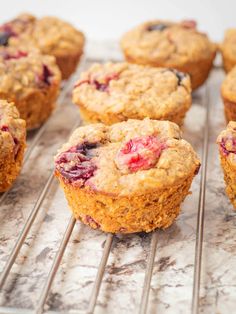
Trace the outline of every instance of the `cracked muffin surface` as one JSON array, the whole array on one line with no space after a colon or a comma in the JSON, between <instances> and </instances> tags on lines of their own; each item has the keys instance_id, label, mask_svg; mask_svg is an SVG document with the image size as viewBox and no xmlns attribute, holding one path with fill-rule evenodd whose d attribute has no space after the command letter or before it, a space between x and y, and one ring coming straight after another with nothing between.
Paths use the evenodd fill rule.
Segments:
<instances>
[{"instance_id":1,"label":"cracked muffin surface","mask_svg":"<svg viewBox=\"0 0 236 314\"><path fill-rule=\"evenodd\" d=\"M191 86L190 79L188 75L173 69L164 68L160 68L124 63L93 64L86 72L82 73L73 90L73 100L75 104L79 105L81 113L85 120L92 122L102 122L107 124L111 124L129 119L142 119L146 117L161 120L169 120L181 124L185 115L191 104Z\"/></svg>"},{"instance_id":2,"label":"cracked muffin surface","mask_svg":"<svg viewBox=\"0 0 236 314\"><path fill-rule=\"evenodd\" d=\"M24 152L26 144L26 129L24 120L20 119L19 114L16 108L13 103L10 103L4 100L0 100L0 160L0 193L8 190L18 175L20 171L22 164Z\"/></svg>"},{"instance_id":3,"label":"cracked muffin surface","mask_svg":"<svg viewBox=\"0 0 236 314\"><path fill-rule=\"evenodd\" d=\"M55 158L55 172L64 190L75 217L92 226L108 232L127 232L150 231L156 228L167 228L179 213L180 204L188 193L193 177L198 171L200 164L196 154L189 143L181 139L180 129L175 123L145 119L141 120L130 120L109 126L102 124L95 124L79 128L74 132L69 141L64 145Z\"/></svg>"},{"instance_id":4,"label":"cracked muffin surface","mask_svg":"<svg viewBox=\"0 0 236 314\"><path fill-rule=\"evenodd\" d=\"M55 62L54 57L40 54L34 50L28 52L16 49L13 47L0 47L0 98L14 102L20 113L21 118L25 119L27 124L27 129L36 128L46 120L52 112L56 101L60 86L61 76L60 72Z\"/></svg>"},{"instance_id":5,"label":"cracked muffin surface","mask_svg":"<svg viewBox=\"0 0 236 314\"><path fill-rule=\"evenodd\" d=\"M131 62L142 64L147 64L155 66L172 67L190 74L192 82L192 88L194 89L201 85L205 81L212 66L216 51L216 45L209 40L206 34L198 32L196 29L196 23L193 21L184 21L179 23L175 23L168 21L154 20L140 25L131 30L124 35L121 40L121 46L127 60Z\"/></svg>"},{"instance_id":6,"label":"cracked muffin surface","mask_svg":"<svg viewBox=\"0 0 236 314\"><path fill-rule=\"evenodd\" d=\"M61 71L63 79L67 79L75 70L82 54L85 40L84 34L70 24L55 17L44 17L39 19L27 14L22 14L13 20L3 24L2 28L7 28L10 32L9 38L7 41L7 45L13 46L25 50L31 49L33 47L39 49L41 53L54 56Z\"/></svg>"}]
</instances>

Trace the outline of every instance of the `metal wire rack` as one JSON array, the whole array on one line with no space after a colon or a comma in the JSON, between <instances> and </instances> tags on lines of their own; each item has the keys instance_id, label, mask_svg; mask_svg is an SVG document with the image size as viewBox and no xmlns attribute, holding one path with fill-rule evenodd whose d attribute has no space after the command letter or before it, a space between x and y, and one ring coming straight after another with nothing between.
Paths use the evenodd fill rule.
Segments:
<instances>
[{"instance_id":1,"label":"metal wire rack","mask_svg":"<svg viewBox=\"0 0 236 314\"><path fill-rule=\"evenodd\" d=\"M98 310L102 313L112 313L112 310L102 306L99 302L99 293L104 280L104 275L114 274L117 269L114 262L109 267L108 262L111 251L119 250L119 243L123 244L132 240L132 236L121 237L110 234L101 234L104 240L102 253L96 261L97 266L95 279L89 281L90 291L90 295L83 304L83 308L76 308L76 301L73 306L67 308L60 304L59 308L54 308L57 306L50 306L50 292L55 280L68 244L73 243L77 239L71 240L73 231L77 224L74 218L70 216L67 226L58 244L52 257L52 261L46 275L40 288L33 306L29 308L20 306L14 306L17 302L9 302L9 296L6 298L3 297L4 303L0 308L0 313L35 313L39 314L44 313L93 313ZM210 102L209 95L209 89L206 85L196 96L196 110L201 113L201 132L197 136L197 148L202 156L202 166L200 176L200 184L197 179L195 186L195 194L194 207L192 213L196 233L192 237L192 245L196 239L194 252L195 260L194 264L188 280L193 284L189 286L193 296L187 296L188 301L184 313L191 312L195 314L199 313L201 304L200 290L202 259L205 203L209 141L209 131L210 127L209 120L209 106ZM156 253L159 241L173 241L173 235L176 231L174 226L168 232L156 231L148 235L141 235L137 244L145 246L145 258L143 262L142 275L140 280L143 284L134 303L135 309L130 306L130 311L119 306L120 301L116 304L117 308L113 313L156 313L158 308L155 299L155 282L153 282L153 273L158 280L158 274L162 273L166 266L166 260L159 259L158 265L156 261L160 252L160 246L157 255ZM53 170L51 170L29 214L17 236L15 244L10 252L4 255L0 277L0 289L3 295L7 292L3 288L10 284L10 292L14 287L14 282L10 283L12 270L28 237L31 230L34 226L37 217L40 213L43 205L51 191L57 189L53 174ZM40 148L40 143L44 138L44 134L47 133L54 116L49 121L40 128L31 140L24 159L24 167L34 160L34 151ZM63 87L59 101L58 115L69 100L68 94L78 73ZM3 209L5 203L11 204L11 191L0 196L0 205ZM77 71L80 71L94 60L84 60ZM151 289L154 295L154 301L152 306L150 306L149 297ZM24 291L25 302L30 299L31 292ZM185 207L192 206L193 202L187 201ZM75 125L79 125L77 115L74 120ZM184 132L190 137L193 135L186 129ZM77 109L71 106L71 112L77 112ZM58 140L58 147L65 140ZM86 229L85 234L95 232ZM190 120L194 118L195 112L192 112ZM16 184L20 184L22 178L19 178ZM128 249L132 255L132 245ZM198 197L198 210L195 202ZM122 271L125 273L126 269L123 265ZM72 278L77 276L75 271ZM181 312L176 308L176 313ZM130 263L126 268L130 269ZM106 284L110 282L106 278ZM16 294L12 299L17 298ZM68 127L68 131L73 128ZM25 175L30 175L27 171ZM14 203L11 207L13 211ZM78 295L82 291L78 290ZM64 137L68 136L69 131ZM190 304L192 301L192 309Z\"/></svg>"}]
</instances>

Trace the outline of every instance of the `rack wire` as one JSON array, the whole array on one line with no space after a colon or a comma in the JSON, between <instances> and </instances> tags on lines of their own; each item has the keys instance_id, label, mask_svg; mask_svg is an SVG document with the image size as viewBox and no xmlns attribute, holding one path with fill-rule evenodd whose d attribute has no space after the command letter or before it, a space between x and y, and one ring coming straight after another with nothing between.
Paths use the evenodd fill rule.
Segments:
<instances>
[{"instance_id":1,"label":"rack wire","mask_svg":"<svg viewBox=\"0 0 236 314\"><path fill-rule=\"evenodd\" d=\"M204 134L201 177L197 225L194 274L193 283L192 308L192 313L195 314L199 313L199 297L201 272L203 233L203 224L205 201L205 191L207 164L208 140L209 116L209 98L207 94L205 97L206 120ZM62 239L53 261L44 286L39 296L39 300L36 308L32 310L6 307L0 307L0 313L11 314L9 313L21 314L34 313L38 314L47 313L56 313L45 308L51 287L55 278L64 254L71 237L76 221L72 216L62 237ZM6 262L4 267L0 275L0 291L8 280L12 268L29 232L33 225L36 217L45 199L51 188L54 176L52 171L49 176L46 183L42 189L34 206L21 232L9 257ZM97 274L94 280L92 291L88 303L86 313L92 314L95 310L99 297L99 293L103 280L112 246L114 239L114 235L108 233L107 235L102 255L97 271ZM155 260L159 233L156 231L152 233L147 262L146 267L145 277L143 285L142 294L139 305L139 313L144 314L148 313L149 297L151 286L153 270L155 266ZM50 121L43 125L36 134L31 143L26 153L24 161L24 166L30 158L33 151L40 141L50 122ZM59 102L63 103L65 97L72 86L74 78L64 87ZM2 195L0 199L0 205L3 205L8 193ZM84 61L79 70L85 67L87 61Z\"/></svg>"}]
</instances>

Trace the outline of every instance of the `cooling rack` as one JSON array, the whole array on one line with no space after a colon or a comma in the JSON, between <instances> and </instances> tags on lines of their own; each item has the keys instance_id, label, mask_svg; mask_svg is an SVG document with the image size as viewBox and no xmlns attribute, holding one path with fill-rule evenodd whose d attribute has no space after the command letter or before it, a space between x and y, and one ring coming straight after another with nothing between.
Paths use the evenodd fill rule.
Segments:
<instances>
[{"instance_id":1,"label":"cooling rack","mask_svg":"<svg viewBox=\"0 0 236 314\"><path fill-rule=\"evenodd\" d=\"M62 192L53 176L53 156L75 127L81 124L77 108L71 102L71 90L78 73L95 61L117 60L121 58L116 44L106 42L101 44L90 42L86 56L75 75L63 86L56 111L46 124L28 136L28 147L25 157L22 173L10 191L0 196L0 313L8 314L47 313L175 313L234 313L234 298L236 291L235 253L236 243L235 237L236 221L235 215L224 193L224 186L215 143L216 137L225 124L219 92L219 87L224 75L220 68L214 69L206 85L193 94L193 106L187 115L182 136L190 142L201 157L202 163L201 171L192 184L192 194L188 196L182 207L182 213L174 224L165 231L159 230L149 234L119 235L106 234L89 228L75 221L71 215Z\"/></svg>"}]
</instances>

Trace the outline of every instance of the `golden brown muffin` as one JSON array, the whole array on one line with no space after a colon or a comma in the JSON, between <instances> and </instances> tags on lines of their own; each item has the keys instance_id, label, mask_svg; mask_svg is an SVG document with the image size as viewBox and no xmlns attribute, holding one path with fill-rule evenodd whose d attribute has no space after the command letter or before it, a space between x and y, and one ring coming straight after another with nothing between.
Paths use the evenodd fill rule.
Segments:
<instances>
[{"instance_id":1,"label":"golden brown muffin","mask_svg":"<svg viewBox=\"0 0 236 314\"><path fill-rule=\"evenodd\" d=\"M9 101L13 101L20 113L21 118L25 119L27 124L27 129L30 129L38 127L50 116L54 108L60 86L61 76L59 69L56 64L54 57L40 54L35 51L27 52L10 47L0 47L0 98L5 99Z\"/></svg>"},{"instance_id":2,"label":"golden brown muffin","mask_svg":"<svg viewBox=\"0 0 236 314\"><path fill-rule=\"evenodd\" d=\"M190 74L193 90L200 86L205 82L212 67L216 52L216 45L209 40L206 34L198 32L196 29L196 23L193 21L184 21L180 23L175 23L168 21L153 20L140 25L131 30L122 37L121 42L121 46L127 61L135 63L160 67L170 67Z\"/></svg>"},{"instance_id":3,"label":"golden brown muffin","mask_svg":"<svg viewBox=\"0 0 236 314\"><path fill-rule=\"evenodd\" d=\"M84 119L89 122L102 122L106 124L111 124L131 119L141 119L148 117L152 119L165 120L169 120L178 124L182 124L185 114L191 105L191 85L189 76L185 74L172 69L157 68L126 63L108 63L104 64L93 64L90 69L82 74L73 91L73 100L75 104L79 105L80 111Z\"/></svg>"},{"instance_id":4,"label":"golden brown muffin","mask_svg":"<svg viewBox=\"0 0 236 314\"><path fill-rule=\"evenodd\" d=\"M226 130L223 130L220 134L217 139L219 150L221 164L224 174L224 178L226 186L226 192L231 202L236 209L236 122L231 121L227 126Z\"/></svg>"},{"instance_id":5,"label":"golden brown muffin","mask_svg":"<svg viewBox=\"0 0 236 314\"><path fill-rule=\"evenodd\" d=\"M236 67L234 67L227 75L222 84L221 89L221 93L224 104L225 116L227 121L236 120Z\"/></svg>"},{"instance_id":6,"label":"golden brown muffin","mask_svg":"<svg viewBox=\"0 0 236 314\"><path fill-rule=\"evenodd\" d=\"M172 224L180 210L180 205L188 193L193 178L198 171L200 163L190 144L181 139L179 126L171 122L151 120L147 118L143 120L130 120L108 126L101 124L94 124L78 128L73 134L68 142L64 145L55 158L55 174L58 178L75 217L93 228L99 228L104 231L115 233L149 232L157 228L166 228Z\"/></svg>"},{"instance_id":7,"label":"golden brown muffin","mask_svg":"<svg viewBox=\"0 0 236 314\"><path fill-rule=\"evenodd\" d=\"M222 55L224 68L226 72L230 71L236 64L236 29L228 29L225 33L224 39L222 44L220 46L220 50Z\"/></svg>"},{"instance_id":8,"label":"golden brown muffin","mask_svg":"<svg viewBox=\"0 0 236 314\"><path fill-rule=\"evenodd\" d=\"M55 17L45 17L38 19L28 14L22 14L13 20L0 26L0 44L13 46L25 50L31 49L33 47L37 48L44 54L54 56L62 74L62 79L67 79L75 70L82 54L85 40L84 35L78 30L68 23ZM2 30L2 36L1 33L1 28Z\"/></svg>"},{"instance_id":9,"label":"golden brown muffin","mask_svg":"<svg viewBox=\"0 0 236 314\"><path fill-rule=\"evenodd\" d=\"M4 100L0 100L0 165L0 192L3 192L9 189L14 181L17 177L21 169L25 147L26 147L26 130L25 121L19 118L19 114L13 103L9 103Z\"/></svg>"}]
</instances>

